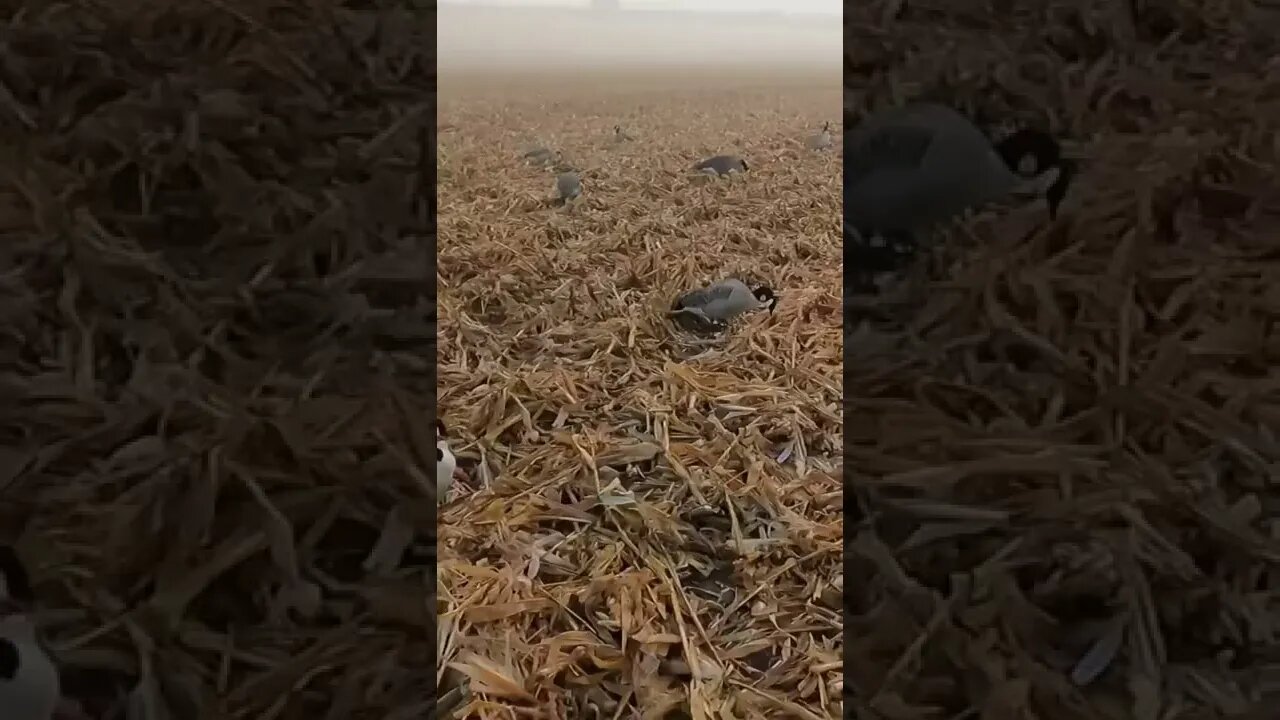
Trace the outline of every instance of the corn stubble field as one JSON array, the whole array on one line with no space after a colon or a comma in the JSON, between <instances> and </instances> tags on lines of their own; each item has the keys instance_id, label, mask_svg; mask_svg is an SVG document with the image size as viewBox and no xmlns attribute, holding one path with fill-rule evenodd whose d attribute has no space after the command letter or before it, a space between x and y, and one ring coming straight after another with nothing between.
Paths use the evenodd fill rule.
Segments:
<instances>
[{"instance_id":1,"label":"corn stubble field","mask_svg":"<svg viewBox=\"0 0 1280 720\"><path fill-rule=\"evenodd\" d=\"M1038 123L1063 139L1082 167L1057 223L1047 223L1043 204L978 216L967 233L952 232L928 282L906 281L851 318L846 386L849 489L866 503L870 516L847 527L847 704L860 718L920 718L1179 720L1273 718L1280 695L1280 570L1278 388L1280 241L1280 9L1253 2L1082 0L1046 3L929 2L871 3L846 16L846 82L851 116L916 97L946 102L994 123Z\"/></svg>"},{"instance_id":2,"label":"corn stubble field","mask_svg":"<svg viewBox=\"0 0 1280 720\"><path fill-rule=\"evenodd\" d=\"M39 635L59 667L62 693L96 720L133 717L223 720L230 718L422 718L428 714L433 672L426 530L434 514L426 488L414 482L429 466L424 418L430 415L427 253L429 150L424 144L432 89L431 28L400 4L234 0L88 3L5 2L2 12L0 247L0 545L11 545L31 571ZM11 690L0 717L15 719Z\"/></svg>"},{"instance_id":3,"label":"corn stubble field","mask_svg":"<svg viewBox=\"0 0 1280 720\"><path fill-rule=\"evenodd\" d=\"M841 703L841 454L840 155L807 151L802 140L840 112L838 79L754 72L710 78L668 73L550 77L516 83L440 78L438 407L472 487L456 489L438 517L439 691L463 697L458 717L838 717ZM727 275L772 286L782 297L776 313L750 316L719 339L696 338L675 330L664 316L677 293ZM519 155L535 140L557 149L583 175L584 197L571 211L549 206L555 173L524 164ZM744 155L751 172L730 182L690 177L694 162L722 151ZM616 123L637 139L618 145L612 138Z\"/></svg>"}]
</instances>

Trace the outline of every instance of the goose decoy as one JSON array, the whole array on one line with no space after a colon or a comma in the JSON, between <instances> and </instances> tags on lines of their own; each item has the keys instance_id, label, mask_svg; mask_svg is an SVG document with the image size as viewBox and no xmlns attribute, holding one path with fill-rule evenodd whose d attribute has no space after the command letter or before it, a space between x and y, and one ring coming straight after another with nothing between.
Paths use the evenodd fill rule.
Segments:
<instances>
[{"instance_id":1,"label":"goose decoy","mask_svg":"<svg viewBox=\"0 0 1280 720\"><path fill-rule=\"evenodd\" d=\"M807 145L811 150L823 150L832 147L832 137L829 126L830 122L824 122L821 132L808 138Z\"/></svg>"},{"instance_id":2,"label":"goose decoy","mask_svg":"<svg viewBox=\"0 0 1280 720\"><path fill-rule=\"evenodd\" d=\"M443 422L437 418L437 452L436 469L437 483L436 487L438 504L442 503L447 496L452 484L455 479L465 481L466 477L465 471L458 467L456 458L448 446L445 427Z\"/></svg>"},{"instance_id":3,"label":"goose decoy","mask_svg":"<svg viewBox=\"0 0 1280 720\"><path fill-rule=\"evenodd\" d=\"M558 160L559 156L558 152L545 147L536 147L526 152L522 156L529 164L537 166L546 166Z\"/></svg>"},{"instance_id":4,"label":"goose decoy","mask_svg":"<svg viewBox=\"0 0 1280 720\"><path fill-rule=\"evenodd\" d=\"M693 169L705 174L715 176L725 176L748 171L749 167L745 160L737 156L731 155L718 155L706 159L695 165Z\"/></svg>"},{"instance_id":5,"label":"goose decoy","mask_svg":"<svg viewBox=\"0 0 1280 720\"><path fill-rule=\"evenodd\" d=\"M761 286L753 290L740 280L730 278L719 281L707 287L685 293L676 300L669 314L673 316L689 315L716 329L723 329L732 320L745 312L766 308L772 313L778 302L778 297L769 286Z\"/></svg>"},{"instance_id":6,"label":"goose decoy","mask_svg":"<svg viewBox=\"0 0 1280 720\"><path fill-rule=\"evenodd\" d=\"M567 171L559 174L556 179L557 204L564 205L577 199L582 193L582 184L576 172L572 171Z\"/></svg>"},{"instance_id":7,"label":"goose decoy","mask_svg":"<svg viewBox=\"0 0 1280 720\"><path fill-rule=\"evenodd\" d=\"M947 107L935 104L915 104L872 115L845 136L844 193L846 267L870 270L897 269L915 254L919 234L971 208L1012 194L1042 188L1053 219L1074 175L1075 163L1062 157L1059 143L1043 132L1025 128L994 145L970 120Z\"/></svg>"}]
</instances>

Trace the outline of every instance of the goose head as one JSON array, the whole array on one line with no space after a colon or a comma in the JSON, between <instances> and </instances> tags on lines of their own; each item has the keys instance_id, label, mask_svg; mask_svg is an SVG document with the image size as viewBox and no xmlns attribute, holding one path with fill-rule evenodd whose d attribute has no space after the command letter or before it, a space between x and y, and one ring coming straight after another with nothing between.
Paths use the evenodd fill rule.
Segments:
<instances>
[{"instance_id":1,"label":"goose head","mask_svg":"<svg viewBox=\"0 0 1280 720\"><path fill-rule=\"evenodd\" d=\"M753 291L753 295L760 304L761 308L766 306L771 315L774 312L779 300L775 292L769 286L760 286Z\"/></svg>"},{"instance_id":2,"label":"goose head","mask_svg":"<svg viewBox=\"0 0 1280 720\"><path fill-rule=\"evenodd\" d=\"M1060 145L1053 137L1039 130L1025 128L1016 132L995 145L995 149L1010 170L1026 179L1043 178L1050 180L1044 192L1051 218L1056 217L1057 211L1076 172L1076 166L1073 161L1063 158Z\"/></svg>"}]
</instances>

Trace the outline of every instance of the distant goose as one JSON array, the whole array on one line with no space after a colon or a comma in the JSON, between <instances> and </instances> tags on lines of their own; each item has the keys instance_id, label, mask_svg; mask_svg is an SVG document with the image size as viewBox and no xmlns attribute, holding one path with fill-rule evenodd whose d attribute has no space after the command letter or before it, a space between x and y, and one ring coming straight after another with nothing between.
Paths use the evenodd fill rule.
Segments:
<instances>
[{"instance_id":1,"label":"distant goose","mask_svg":"<svg viewBox=\"0 0 1280 720\"><path fill-rule=\"evenodd\" d=\"M844 177L846 232L845 247L847 261L872 260L895 268L913 257L918 239L915 234L925 232L968 209L1013 193L1042 188L1053 218L1075 172L1075 163L1062 157L1058 142L1037 130L1024 129L994 145L972 122L952 109L936 104L916 104L874 114L845 136Z\"/></svg>"},{"instance_id":2,"label":"distant goose","mask_svg":"<svg viewBox=\"0 0 1280 720\"><path fill-rule=\"evenodd\" d=\"M723 329L731 321L745 312L767 308L771 314L779 301L772 288L761 286L753 290L740 280L730 278L719 281L707 287L685 293L676 300L669 314L674 317L688 315L715 329Z\"/></svg>"},{"instance_id":3,"label":"distant goose","mask_svg":"<svg viewBox=\"0 0 1280 720\"><path fill-rule=\"evenodd\" d=\"M634 138L623 130L620 125L614 125L614 137L615 141L621 143L633 140Z\"/></svg>"},{"instance_id":4,"label":"distant goose","mask_svg":"<svg viewBox=\"0 0 1280 720\"><path fill-rule=\"evenodd\" d=\"M454 480L466 481L465 471L458 467L456 458L448 446L444 423L438 419L436 423L437 429L436 487L438 504L444 503Z\"/></svg>"},{"instance_id":5,"label":"distant goose","mask_svg":"<svg viewBox=\"0 0 1280 720\"><path fill-rule=\"evenodd\" d=\"M572 202L582 195L582 184L576 172L569 171L563 172L557 176L556 183L557 203L563 205Z\"/></svg>"},{"instance_id":6,"label":"distant goose","mask_svg":"<svg viewBox=\"0 0 1280 720\"><path fill-rule=\"evenodd\" d=\"M738 156L730 155L716 155L700 162L694 166L694 170L713 176L724 176L748 171L749 167L746 161Z\"/></svg>"},{"instance_id":7,"label":"distant goose","mask_svg":"<svg viewBox=\"0 0 1280 720\"><path fill-rule=\"evenodd\" d=\"M533 165L546 166L556 161L559 157L559 153L548 148L544 147L536 147L523 154L523 158Z\"/></svg>"},{"instance_id":8,"label":"distant goose","mask_svg":"<svg viewBox=\"0 0 1280 720\"><path fill-rule=\"evenodd\" d=\"M823 150L832 147L832 137L829 126L830 122L824 122L821 132L807 139L807 146L813 150Z\"/></svg>"}]
</instances>

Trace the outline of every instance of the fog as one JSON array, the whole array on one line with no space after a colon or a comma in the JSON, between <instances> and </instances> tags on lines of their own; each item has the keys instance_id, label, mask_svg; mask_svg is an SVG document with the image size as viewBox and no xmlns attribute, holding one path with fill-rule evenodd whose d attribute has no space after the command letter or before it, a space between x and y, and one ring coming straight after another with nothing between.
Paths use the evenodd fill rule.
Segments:
<instances>
[{"instance_id":1,"label":"fog","mask_svg":"<svg viewBox=\"0 0 1280 720\"><path fill-rule=\"evenodd\" d=\"M635 11L598 12L582 9L490 7L439 5L437 30L439 70L500 69L519 71L562 69L570 67L600 69L607 67L755 66L841 68L842 36L840 16L743 15L720 13Z\"/></svg>"}]
</instances>

